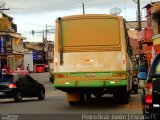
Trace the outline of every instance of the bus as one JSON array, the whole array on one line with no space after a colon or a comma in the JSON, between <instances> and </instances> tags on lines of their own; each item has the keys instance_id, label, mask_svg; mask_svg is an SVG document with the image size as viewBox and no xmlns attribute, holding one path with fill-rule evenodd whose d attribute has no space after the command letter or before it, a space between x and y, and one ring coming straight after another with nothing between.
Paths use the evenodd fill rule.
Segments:
<instances>
[{"instance_id":1,"label":"bus","mask_svg":"<svg viewBox=\"0 0 160 120\"><path fill-rule=\"evenodd\" d=\"M56 19L56 30L55 34L54 55L54 87L66 93L68 103L71 105L81 104L85 102L86 99L91 99L93 96L98 97L103 97L104 94L113 94L113 97L119 102L125 104L129 103L130 93L131 88L132 90L133 69L133 65L131 60L132 50L130 44L128 35L125 24L125 20L120 16L101 14L87 14L85 15L79 15L60 17Z\"/></svg>"}]
</instances>

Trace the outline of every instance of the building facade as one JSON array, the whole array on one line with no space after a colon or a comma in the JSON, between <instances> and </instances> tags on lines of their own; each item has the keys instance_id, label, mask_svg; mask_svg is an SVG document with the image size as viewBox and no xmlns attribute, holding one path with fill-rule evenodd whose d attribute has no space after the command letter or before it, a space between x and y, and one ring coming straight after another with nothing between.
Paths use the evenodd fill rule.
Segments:
<instances>
[{"instance_id":1,"label":"building facade","mask_svg":"<svg viewBox=\"0 0 160 120\"><path fill-rule=\"evenodd\" d=\"M138 33L138 40L142 42L143 43L147 43L147 46L145 50L146 52L146 60L147 60L149 65L150 65L155 57L160 51L160 2L151 2L151 3L145 6L144 9L146 9L146 19L147 17L146 24L146 28L142 30Z\"/></svg>"},{"instance_id":2,"label":"building facade","mask_svg":"<svg viewBox=\"0 0 160 120\"><path fill-rule=\"evenodd\" d=\"M13 18L6 15L2 13L0 15L0 67L1 71L3 69L9 70L10 68L10 71L15 71L18 65L24 64L23 63L23 37L15 31L17 31L17 29L16 25L12 22L13 20Z\"/></svg>"}]
</instances>

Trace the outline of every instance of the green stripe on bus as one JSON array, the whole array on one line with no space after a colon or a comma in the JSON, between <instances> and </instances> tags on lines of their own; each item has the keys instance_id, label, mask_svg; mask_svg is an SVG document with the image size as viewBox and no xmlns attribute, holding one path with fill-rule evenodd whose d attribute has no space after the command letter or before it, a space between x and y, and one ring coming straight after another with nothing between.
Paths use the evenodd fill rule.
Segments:
<instances>
[{"instance_id":1,"label":"green stripe on bus","mask_svg":"<svg viewBox=\"0 0 160 120\"><path fill-rule=\"evenodd\" d=\"M85 81L87 80L80 81L64 80L58 79L60 80L56 80L54 83L54 87L58 88L59 87L110 87L119 86L123 86L128 85L128 81L126 80L104 80L106 81L102 80L93 80Z\"/></svg>"},{"instance_id":2,"label":"green stripe on bus","mask_svg":"<svg viewBox=\"0 0 160 120\"><path fill-rule=\"evenodd\" d=\"M88 81L77 81L77 87L103 87L104 86L104 82L101 80L90 80Z\"/></svg>"},{"instance_id":3,"label":"green stripe on bus","mask_svg":"<svg viewBox=\"0 0 160 120\"><path fill-rule=\"evenodd\" d=\"M119 86L121 86L128 85L128 81L126 80L107 80L105 83L105 87Z\"/></svg>"},{"instance_id":4,"label":"green stripe on bus","mask_svg":"<svg viewBox=\"0 0 160 120\"><path fill-rule=\"evenodd\" d=\"M68 80L64 80L58 79L60 80L55 80L54 83L54 87L58 87L56 88L61 87L75 87L76 86L76 82L74 81Z\"/></svg>"},{"instance_id":5,"label":"green stripe on bus","mask_svg":"<svg viewBox=\"0 0 160 120\"><path fill-rule=\"evenodd\" d=\"M107 77L112 76L115 74L125 74L128 72L124 71L120 71L114 72L116 71L112 72L113 71L109 72L68 72L70 73L66 72L61 72L57 73L59 72L53 74L57 75L62 74L66 75L71 76L83 77L91 74L92 75L93 73L96 77L105 76L109 76Z\"/></svg>"}]
</instances>

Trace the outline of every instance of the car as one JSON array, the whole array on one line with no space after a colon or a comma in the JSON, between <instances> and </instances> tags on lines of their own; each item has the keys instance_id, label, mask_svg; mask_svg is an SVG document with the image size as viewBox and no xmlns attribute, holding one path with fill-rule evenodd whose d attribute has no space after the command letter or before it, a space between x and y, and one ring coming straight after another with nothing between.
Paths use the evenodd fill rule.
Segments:
<instances>
[{"instance_id":1,"label":"car","mask_svg":"<svg viewBox=\"0 0 160 120\"><path fill-rule=\"evenodd\" d=\"M45 89L44 85L43 85L39 83L30 76L29 75L19 74L6 74L4 75L0 75L0 99L9 98L14 98L15 103L16 102L18 102L22 101L22 98L25 97L38 97L39 100L44 100L45 98Z\"/></svg>"},{"instance_id":2,"label":"car","mask_svg":"<svg viewBox=\"0 0 160 120\"><path fill-rule=\"evenodd\" d=\"M160 52L155 58L148 72L148 75L146 72L142 72L138 73L138 78L142 80L145 80L145 84L143 89L142 98L142 105L143 113L146 117L146 115L150 117L154 117L155 116L159 118L160 116Z\"/></svg>"},{"instance_id":3,"label":"car","mask_svg":"<svg viewBox=\"0 0 160 120\"><path fill-rule=\"evenodd\" d=\"M36 73L40 73L45 72L45 66L42 64L37 64L36 67Z\"/></svg>"},{"instance_id":4,"label":"car","mask_svg":"<svg viewBox=\"0 0 160 120\"><path fill-rule=\"evenodd\" d=\"M45 68L45 72L49 72L49 68L48 64L44 64Z\"/></svg>"}]
</instances>

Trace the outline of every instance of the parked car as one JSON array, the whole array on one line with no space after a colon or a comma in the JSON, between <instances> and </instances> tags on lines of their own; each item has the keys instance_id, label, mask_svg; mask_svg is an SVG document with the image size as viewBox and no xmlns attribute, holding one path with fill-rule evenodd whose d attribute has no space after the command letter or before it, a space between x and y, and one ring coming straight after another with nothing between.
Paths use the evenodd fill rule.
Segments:
<instances>
[{"instance_id":1,"label":"parked car","mask_svg":"<svg viewBox=\"0 0 160 120\"><path fill-rule=\"evenodd\" d=\"M43 64L36 64L36 73L40 73L45 72L45 65Z\"/></svg>"},{"instance_id":2,"label":"parked car","mask_svg":"<svg viewBox=\"0 0 160 120\"><path fill-rule=\"evenodd\" d=\"M38 97L39 100L44 100L45 96L45 89L44 85L43 85L39 83L30 76L29 75L15 74L8 74L4 75L0 75L0 99L5 98L14 98L15 103L16 102L18 102L22 101L22 98L25 97Z\"/></svg>"},{"instance_id":3,"label":"parked car","mask_svg":"<svg viewBox=\"0 0 160 120\"><path fill-rule=\"evenodd\" d=\"M49 72L49 68L48 64L44 64L45 68L45 72Z\"/></svg>"},{"instance_id":4,"label":"parked car","mask_svg":"<svg viewBox=\"0 0 160 120\"><path fill-rule=\"evenodd\" d=\"M153 116L159 117L155 119L158 119L160 116L160 53L159 53L154 60L147 75L146 72L141 72L138 74L138 78L142 80L146 80L145 83L143 90L142 98L142 102L143 108L142 106L143 112L144 115L149 115L149 117L155 117Z\"/></svg>"}]
</instances>

